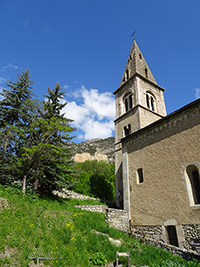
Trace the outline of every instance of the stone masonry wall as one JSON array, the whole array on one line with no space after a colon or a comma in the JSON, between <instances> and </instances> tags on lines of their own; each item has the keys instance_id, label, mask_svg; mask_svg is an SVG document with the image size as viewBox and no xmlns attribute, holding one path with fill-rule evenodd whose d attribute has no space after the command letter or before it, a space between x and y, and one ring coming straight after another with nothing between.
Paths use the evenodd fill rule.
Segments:
<instances>
[{"instance_id":1,"label":"stone masonry wall","mask_svg":"<svg viewBox=\"0 0 200 267\"><path fill-rule=\"evenodd\" d=\"M105 211L107 208L107 206L103 205L84 205L80 206L82 205L78 205L74 207L79 208L83 210L94 212L101 213L105 213Z\"/></svg>"},{"instance_id":2,"label":"stone masonry wall","mask_svg":"<svg viewBox=\"0 0 200 267\"><path fill-rule=\"evenodd\" d=\"M54 189L53 194L58 196L62 198L69 199L75 199L86 200L90 199L92 200L96 200L95 198L83 195L66 189L63 189L63 192L55 191Z\"/></svg>"},{"instance_id":3,"label":"stone masonry wall","mask_svg":"<svg viewBox=\"0 0 200 267\"><path fill-rule=\"evenodd\" d=\"M157 241L153 239L149 238L143 238L143 236L135 234L132 235L137 239L141 240L145 243L147 243L154 246L167 250L173 254L176 255L180 256L187 260L189 260L196 259L200 261L200 256L197 252L185 249L182 249L178 247L167 244L161 241Z\"/></svg>"},{"instance_id":4,"label":"stone masonry wall","mask_svg":"<svg viewBox=\"0 0 200 267\"><path fill-rule=\"evenodd\" d=\"M149 238L159 241L161 241L162 231L162 226L158 225L156 226L132 226L132 233L137 235L137 234L144 237L145 238Z\"/></svg>"},{"instance_id":5,"label":"stone masonry wall","mask_svg":"<svg viewBox=\"0 0 200 267\"><path fill-rule=\"evenodd\" d=\"M186 225L182 225L182 228L184 232L185 242L183 242L183 244L184 248L189 249L191 249L191 244L190 246L191 240L192 239L200 239L200 224L195 224L197 225L193 224L193 225L188 224Z\"/></svg>"},{"instance_id":6,"label":"stone masonry wall","mask_svg":"<svg viewBox=\"0 0 200 267\"><path fill-rule=\"evenodd\" d=\"M109 223L110 227L113 227L124 232L128 233L129 231L129 224L127 212L123 210L107 208L106 211L106 221Z\"/></svg>"}]
</instances>

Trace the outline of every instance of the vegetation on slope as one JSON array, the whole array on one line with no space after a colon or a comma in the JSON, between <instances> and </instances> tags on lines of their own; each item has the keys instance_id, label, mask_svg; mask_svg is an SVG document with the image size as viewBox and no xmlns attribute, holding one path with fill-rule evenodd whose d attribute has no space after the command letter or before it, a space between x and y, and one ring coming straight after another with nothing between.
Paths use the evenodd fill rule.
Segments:
<instances>
[{"instance_id":1,"label":"vegetation on slope","mask_svg":"<svg viewBox=\"0 0 200 267\"><path fill-rule=\"evenodd\" d=\"M116 251L125 252L131 251L131 264L138 266L146 265L155 267L162 266L199 266L194 262L187 262L180 258L176 257L165 251L146 245L141 244L129 236L109 227L105 220L104 215L80 210L74 206L80 204L101 204L95 201L87 201L52 199L45 198L37 195L24 195L19 191L10 187L0 186L0 198L8 199L9 207L0 210L0 266L28 266L31 260L29 257L34 256L44 256L54 258L53 260L43 260L44 265L64 267L73 266L105 266L107 262L113 262L116 257ZM121 248L111 244L106 235L97 235L94 231L105 233L115 239L119 239L122 243Z\"/></svg>"},{"instance_id":2,"label":"vegetation on slope","mask_svg":"<svg viewBox=\"0 0 200 267\"><path fill-rule=\"evenodd\" d=\"M115 199L115 168L114 163L109 163L102 161L99 162L96 160L89 161L89 160L82 163L74 163L73 168L75 173L74 178L76 182L74 188L73 186L73 190L77 192L82 194L87 195L98 198L104 200L111 200L111 201Z\"/></svg>"}]
</instances>

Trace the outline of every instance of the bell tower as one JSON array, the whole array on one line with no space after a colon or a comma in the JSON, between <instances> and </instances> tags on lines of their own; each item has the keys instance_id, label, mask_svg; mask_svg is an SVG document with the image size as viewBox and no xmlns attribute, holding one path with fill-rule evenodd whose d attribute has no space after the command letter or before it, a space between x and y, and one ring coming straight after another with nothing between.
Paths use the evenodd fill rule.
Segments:
<instances>
[{"instance_id":1,"label":"bell tower","mask_svg":"<svg viewBox=\"0 0 200 267\"><path fill-rule=\"evenodd\" d=\"M121 139L129 135L165 116L166 116L166 111L163 93L164 89L156 83L156 81L148 65L135 40L134 40L119 88L114 93L116 97L116 108L115 131L115 172L116 202L117 206L122 208L123 199L122 162L122 148Z\"/></svg>"}]
</instances>

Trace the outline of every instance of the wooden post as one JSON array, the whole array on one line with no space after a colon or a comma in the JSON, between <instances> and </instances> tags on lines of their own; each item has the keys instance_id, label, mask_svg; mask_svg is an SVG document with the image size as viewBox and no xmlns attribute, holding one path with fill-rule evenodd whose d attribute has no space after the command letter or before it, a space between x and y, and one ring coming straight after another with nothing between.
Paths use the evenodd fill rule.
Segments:
<instances>
[{"instance_id":1,"label":"wooden post","mask_svg":"<svg viewBox=\"0 0 200 267\"><path fill-rule=\"evenodd\" d=\"M116 252L116 267L120 266L119 265L119 257L128 257L128 267L130 267L130 252Z\"/></svg>"}]
</instances>

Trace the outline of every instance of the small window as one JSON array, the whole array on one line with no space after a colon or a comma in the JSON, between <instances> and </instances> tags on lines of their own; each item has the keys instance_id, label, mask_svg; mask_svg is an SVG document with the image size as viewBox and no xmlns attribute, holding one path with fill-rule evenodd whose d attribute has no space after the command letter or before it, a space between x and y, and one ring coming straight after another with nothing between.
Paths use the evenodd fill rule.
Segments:
<instances>
[{"instance_id":1,"label":"small window","mask_svg":"<svg viewBox=\"0 0 200 267\"><path fill-rule=\"evenodd\" d=\"M176 229L177 228L173 225L169 225L168 227L167 225L167 229L169 244L171 245L179 247L177 246L179 246L178 243L178 239Z\"/></svg>"},{"instance_id":2,"label":"small window","mask_svg":"<svg viewBox=\"0 0 200 267\"><path fill-rule=\"evenodd\" d=\"M125 111L126 112L132 108L133 106L133 97L131 93L129 93L124 97L124 101Z\"/></svg>"},{"instance_id":3,"label":"small window","mask_svg":"<svg viewBox=\"0 0 200 267\"><path fill-rule=\"evenodd\" d=\"M129 70L127 68L126 73L126 78L128 81L129 77Z\"/></svg>"},{"instance_id":4,"label":"small window","mask_svg":"<svg viewBox=\"0 0 200 267\"><path fill-rule=\"evenodd\" d=\"M146 95L146 102L147 108L153 111L155 111L156 110L155 106L156 100L155 102L155 97L149 92L147 92Z\"/></svg>"},{"instance_id":5,"label":"small window","mask_svg":"<svg viewBox=\"0 0 200 267\"><path fill-rule=\"evenodd\" d=\"M150 109L149 98L149 94L146 94L146 101L148 109Z\"/></svg>"},{"instance_id":6,"label":"small window","mask_svg":"<svg viewBox=\"0 0 200 267\"><path fill-rule=\"evenodd\" d=\"M132 100L132 95L129 95L129 108L131 109L133 105Z\"/></svg>"},{"instance_id":7,"label":"small window","mask_svg":"<svg viewBox=\"0 0 200 267\"><path fill-rule=\"evenodd\" d=\"M129 109L128 97L127 99L126 97L125 102L125 111L127 112Z\"/></svg>"},{"instance_id":8,"label":"small window","mask_svg":"<svg viewBox=\"0 0 200 267\"><path fill-rule=\"evenodd\" d=\"M141 53L139 53L139 57L141 61L142 58Z\"/></svg>"},{"instance_id":9,"label":"small window","mask_svg":"<svg viewBox=\"0 0 200 267\"><path fill-rule=\"evenodd\" d=\"M192 193L193 203L196 204L200 204L200 181L199 172L196 166L195 165L192 165L188 166L186 170L187 172L187 174L189 178Z\"/></svg>"},{"instance_id":10,"label":"small window","mask_svg":"<svg viewBox=\"0 0 200 267\"><path fill-rule=\"evenodd\" d=\"M143 183L144 179L143 178L143 170L144 169L141 168L137 169L137 173L138 183L139 184Z\"/></svg>"},{"instance_id":11,"label":"small window","mask_svg":"<svg viewBox=\"0 0 200 267\"><path fill-rule=\"evenodd\" d=\"M131 134L131 126L129 123L127 127L126 125L124 128L124 135L122 136L126 137Z\"/></svg>"},{"instance_id":12,"label":"small window","mask_svg":"<svg viewBox=\"0 0 200 267\"><path fill-rule=\"evenodd\" d=\"M146 67L145 70L145 77L148 78L148 71Z\"/></svg>"}]
</instances>

